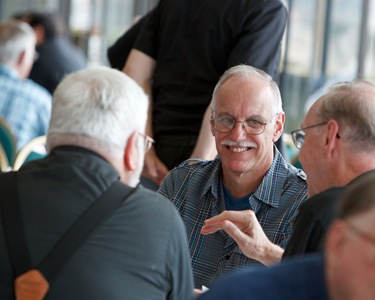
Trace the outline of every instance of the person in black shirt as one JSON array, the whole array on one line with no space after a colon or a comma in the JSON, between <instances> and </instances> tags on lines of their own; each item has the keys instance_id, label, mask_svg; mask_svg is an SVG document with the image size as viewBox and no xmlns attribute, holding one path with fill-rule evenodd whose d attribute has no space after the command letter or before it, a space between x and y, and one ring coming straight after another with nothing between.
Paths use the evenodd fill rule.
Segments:
<instances>
[{"instance_id":1,"label":"person in black shirt","mask_svg":"<svg viewBox=\"0 0 375 300\"><path fill-rule=\"evenodd\" d=\"M279 0L256 1L242 0L220 1L214 0L162 0L154 10L148 15L124 67L124 72L133 78L143 87L150 98L150 104L147 133L156 140L156 144L145 157L144 175L159 184L171 169L189 157L208 159L213 159L217 154L209 126L211 111L209 105L214 87L225 70L235 65L246 64L263 70L276 79L280 60L281 44L287 17L287 10Z\"/></svg>"}]
</instances>

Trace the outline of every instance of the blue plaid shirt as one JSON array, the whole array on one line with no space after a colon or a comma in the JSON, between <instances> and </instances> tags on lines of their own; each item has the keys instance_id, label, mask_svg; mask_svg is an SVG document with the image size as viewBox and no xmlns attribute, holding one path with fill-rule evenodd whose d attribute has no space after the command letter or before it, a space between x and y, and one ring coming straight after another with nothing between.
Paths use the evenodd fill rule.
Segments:
<instances>
[{"instance_id":1,"label":"blue plaid shirt","mask_svg":"<svg viewBox=\"0 0 375 300\"><path fill-rule=\"evenodd\" d=\"M17 140L17 149L21 148L32 139L36 137L47 133L51 112L52 95L46 90L32 81L27 79L25 80L18 77L16 71L5 65L0 64L0 116L6 120Z\"/></svg>"},{"instance_id":2,"label":"blue plaid shirt","mask_svg":"<svg viewBox=\"0 0 375 300\"><path fill-rule=\"evenodd\" d=\"M222 171L221 159L218 158L212 161L201 161L192 165L187 165L187 161L171 171L164 181L159 190L161 194L172 200L182 217L186 226L196 289L203 285L208 286L219 277L241 267L250 266L263 266L260 262L250 259L243 255L234 240L227 235L223 230L209 235L201 235L200 231L206 219L219 214L225 210L225 204L223 192ZM268 238L284 249L291 235L294 221L300 205L307 199L307 189L304 172L287 163L275 146L274 151L275 155L271 166L257 190L249 198L249 202Z\"/></svg>"}]
</instances>

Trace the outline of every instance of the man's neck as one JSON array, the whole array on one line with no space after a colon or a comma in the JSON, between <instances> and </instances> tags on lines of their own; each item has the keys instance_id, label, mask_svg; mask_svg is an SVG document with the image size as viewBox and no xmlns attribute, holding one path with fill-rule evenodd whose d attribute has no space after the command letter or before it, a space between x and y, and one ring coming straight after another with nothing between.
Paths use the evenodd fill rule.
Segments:
<instances>
[{"instance_id":1,"label":"man's neck","mask_svg":"<svg viewBox=\"0 0 375 300\"><path fill-rule=\"evenodd\" d=\"M258 174L250 173L244 173L239 175L232 173L227 172L223 177L223 183L226 188L231 195L235 198L241 198L249 194L254 192L258 188L262 181L264 177L265 173Z\"/></svg>"}]
</instances>

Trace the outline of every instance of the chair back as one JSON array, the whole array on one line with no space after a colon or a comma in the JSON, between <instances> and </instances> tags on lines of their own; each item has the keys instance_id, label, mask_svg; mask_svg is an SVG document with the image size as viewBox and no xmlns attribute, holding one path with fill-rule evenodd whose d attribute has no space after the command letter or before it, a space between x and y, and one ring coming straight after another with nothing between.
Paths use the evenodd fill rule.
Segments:
<instances>
[{"instance_id":1,"label":"chair back","mask_svg":"<svg viewBox=\"0 0 375 300\"><path fill-rule=\"evenodd\" d=\"M0 145L0 172L6 172L11 170L8 160L7 156L1 144Z\"/></svg>"},{"instance_id":2,"label":"chair back","mask_svg":"<svg viewBox=\"0 0 375 300\"><path fill-rule=\"evenodd\" d=\"M0 143L6 155L9 165L12 165L15 157L17 147L16 146L16 139L11 130L6 120L5 119L0 117Z\"/></svg>"},{"instance_id":3,"label":"chair back","mask_svg":"<svg viewBox=\"0 0 375 300\"><path fill-rule=\"evenodd\" d=\"M44 135L35 138L26 144L17 154L15 158L13 166L13 170L18 170L21 166L27 162L45 157L47 155L46 146L46 135Z\"/></svg>"}]
</instances>

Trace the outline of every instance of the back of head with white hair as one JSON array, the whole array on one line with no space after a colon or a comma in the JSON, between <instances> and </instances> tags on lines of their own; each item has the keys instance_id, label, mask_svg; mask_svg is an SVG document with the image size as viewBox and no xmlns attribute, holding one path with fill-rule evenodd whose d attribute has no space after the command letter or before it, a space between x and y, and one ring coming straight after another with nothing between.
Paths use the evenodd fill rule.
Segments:
<instances>
[{"instance_id":1,"label":"back of head with white hair","mask_svg":"<svg viewBox=\"0 0 375 300\"><path fill-rule=\"evenodd\" d=\"M54 94L52 106L52 114L47 137L47 146L49 151L57 145L64 144L64 139L74 139L78 141L82 141L82 145L90 148L90 146L100 147L103 153L117 158L122 156L129 136L135 131L144 132L147 115L148 100L146 95L136 82L122 72L106 67L101 66L78 71L67 76L58 86Z\"/></svg>"},{"instance_id":2,"label":"back of head with white hair","mask_svg":"<svg viewBox=\"0 0 375 300\"><path fill-rule=\"evenodd\" d=\"M21 21L13 20L1 22L0 25L0 63L10 65L16 65L18 61L20 54L24 51L34 51L36 40L35 34L33 29L26 23Z\"/></svg>"}]
</instances>

